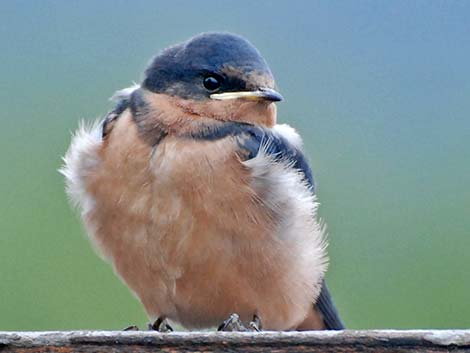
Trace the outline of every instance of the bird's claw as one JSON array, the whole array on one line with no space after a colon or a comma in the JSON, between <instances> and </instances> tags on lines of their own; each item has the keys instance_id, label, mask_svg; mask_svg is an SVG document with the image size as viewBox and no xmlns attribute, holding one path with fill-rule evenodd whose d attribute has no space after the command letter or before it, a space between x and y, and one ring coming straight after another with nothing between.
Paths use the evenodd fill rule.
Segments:
<instances>
[{"instance_id":1,"label":"bird's claw","mask_svg":"<svg viewBox=\"0 0 470 353\"><path fill-rule=\"evenodd\" d=\"M262 330L262 324L260 319L258 315L255 314L253 317L252 321L249 323L249 327L251 330L252 331L258 332Z\"/></svg>"},{"instance_id":2,"label":"bird's claw","mask_svg":"<svg viewBox=\"0 0 470 353\"><path fill-rule=\"evenodd\" d=\"M159 317L155 322L151 323L148 324L148 330L153 331L157 331L161 333L166 333L175 331L173 329L168 323L166 319L166 318Z\"/></svg>"},{"instance_id":3,"label":"bird's claw","mask_svg":"<svg viewBox=\"0 0 470 353\"><path fill-rule=\"evenodd\" d=\"M229 318L222 323L218 328L218 331L238 332L242 332L253 331L257 332L261 330L261 323L260 318L256 315L254 315L253 320L249 323L248 328L242 323L238 314L234 313L229 316Z\"/></svg>"},{"instance_id":4,"label":"bird's claw","mask_svg":"<svg viewBox=\"0 0 470 353\"><path fill-rule=\"evenodd\" d=\"M218 331L226 331L231 332L235 331L242 332L247 331L247 329L240 320L239 315L235 313L232 313L229 317L229 318L224 321L218 328Z\"/></svg>"}]
</instances>

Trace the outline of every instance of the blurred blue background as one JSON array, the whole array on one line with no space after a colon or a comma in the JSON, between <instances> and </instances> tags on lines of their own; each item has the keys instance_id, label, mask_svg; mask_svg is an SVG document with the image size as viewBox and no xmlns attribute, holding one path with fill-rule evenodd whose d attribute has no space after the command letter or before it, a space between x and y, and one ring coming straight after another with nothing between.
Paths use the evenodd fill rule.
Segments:
<instances>
[{"instance_id":1,"label":"blurred blue background","mask_svg":"<svg viewBox=\"0 0 470 353\"><path fill-rule=\"evenodd\" d=\"M147 322L142 308L108 266L97 257L88 242L76 213L68 206L62 178L57 171L79 119L93 120L104 115L112 106L108 99L115 91L141 79L146 63L158 50L206 30L228 30L245 36L259 48L272 68L285 101L279 104L279 121L295 126L301 133L318 182L321 214L329 226L331 265L327 278L338 307L348 328L445 328L470 326L470 80L470 2L460 1L284 1L246 2L220 1L174 2L142 1L17 1L0 3L0 162L0 330L91 329L117 329Z\"/></svg>"}]
</instances>

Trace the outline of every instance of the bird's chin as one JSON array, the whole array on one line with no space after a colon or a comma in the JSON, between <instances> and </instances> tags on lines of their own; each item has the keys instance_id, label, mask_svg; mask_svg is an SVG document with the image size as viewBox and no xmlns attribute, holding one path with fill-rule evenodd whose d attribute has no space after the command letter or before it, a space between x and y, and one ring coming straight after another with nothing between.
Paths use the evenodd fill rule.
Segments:
<instances>
[{"instance_id":1,"label":"bird's chin","mask_svg":"<svg viewBox=\"0 0 470 353\"><path fill-rule=\"evenodd\" d=\"M266 127L273 127L276 123L277 110L276 106L273 102L257 100L241 99L232 99L230 100L208 100L202 101L178 100L177 103L183 111L189 113L188 118L192 118L197 117L229 122L240 122L259 125Z\"/></svg>"},{"instance_id":2,"label":"bird's chin","mask_svg":"<svg viewBox=\"0 0 470 353\"><path fill-rule=\"evenodd\" d=\"M237 118L236 120L247 123L260 125L266 127L271 128L276 124L277 116L277 109L276 105L272 102L264 101L247 101L239 100L242 101L238 110Z\"/></svg>"}]
</instances>

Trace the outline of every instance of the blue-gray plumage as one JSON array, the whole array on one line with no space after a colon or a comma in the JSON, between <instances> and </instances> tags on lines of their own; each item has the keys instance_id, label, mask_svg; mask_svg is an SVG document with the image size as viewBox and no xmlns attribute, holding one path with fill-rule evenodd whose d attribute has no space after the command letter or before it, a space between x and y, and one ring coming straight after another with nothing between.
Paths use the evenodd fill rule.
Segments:
<instances>
[{"instance_id":1,"label":"blue-gray plumage","mask_svg":"<svg viewBox=\"0 0 470 353\"><path fill-rule=\"evenodd\" d=\"M276 90L272 72L258 50L242 37L226 33L206 33L164 50L152 60L140 85L118 92L115 97L117 104L100 125L78 131L65 158L64 172L70 197L81 209L84 221L91 238L121 277L141 301L150 317L156 320L156 329L165 329L167 318L188 327L208 327L218 325L233 312L238 313L242 322L256 328L260 320L266 329L344 329L324 281L327 261L323 228L316 216L317 204L313 175L303 151L301 137L289 126L276 124L276 102L283 98Z\"/></svg>"}]
</instances>

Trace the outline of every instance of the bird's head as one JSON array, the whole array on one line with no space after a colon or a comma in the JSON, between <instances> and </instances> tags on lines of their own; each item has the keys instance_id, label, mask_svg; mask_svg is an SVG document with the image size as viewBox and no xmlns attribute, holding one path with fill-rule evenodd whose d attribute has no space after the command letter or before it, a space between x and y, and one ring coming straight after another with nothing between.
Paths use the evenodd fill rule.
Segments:
<instances>
[{"instance_id":1,"label":"bird's head","mask_svg":"<svg viewBox=\"0 0 470 353\"><path fill-rule=\"evenodd\" d=\"M274 90L275 85L273 76L266 62L257 49L245 39L237 35L226 33L205 33L194 37L185 42L175 45L164 50L152 60L145 72L144 80L141 85L141 104L146 106L147 118L149 111L158 112L160 118L169 122L173 119L181 124L184 119L204 121L215 120L219 122L234 121L271 126L275 124L276 116L276 109L273 102L282 101L282 96Z\"/></svg>"}]
</instances>

